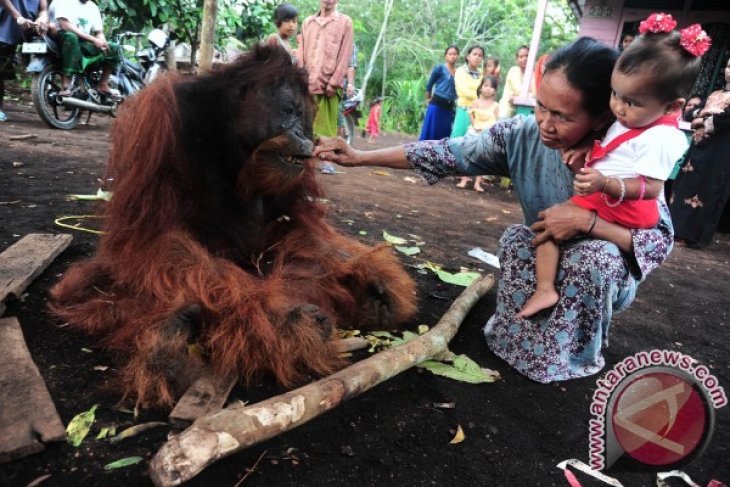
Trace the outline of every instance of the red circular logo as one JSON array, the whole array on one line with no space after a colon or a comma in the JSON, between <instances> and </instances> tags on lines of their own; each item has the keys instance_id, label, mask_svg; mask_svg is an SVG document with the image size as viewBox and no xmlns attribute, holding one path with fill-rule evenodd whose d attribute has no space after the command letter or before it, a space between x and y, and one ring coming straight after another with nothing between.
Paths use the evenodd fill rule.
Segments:
<instances>
[{"instance_id":1,"label":"red circular logo","mask_svg":"<svg viewBox=\"0 0 730 487\"><path fill-rule=\"evenodd\" d=\"M661 466L677 463L689 457L697 448L704 436L708 425L707 411L701 395L692 383L678 375L665 372L652 372L638 376L629 382L621 391L614 405L611 418L616 439L624 451L631 457L644 464Z\"/></svg>"}]
</instances>

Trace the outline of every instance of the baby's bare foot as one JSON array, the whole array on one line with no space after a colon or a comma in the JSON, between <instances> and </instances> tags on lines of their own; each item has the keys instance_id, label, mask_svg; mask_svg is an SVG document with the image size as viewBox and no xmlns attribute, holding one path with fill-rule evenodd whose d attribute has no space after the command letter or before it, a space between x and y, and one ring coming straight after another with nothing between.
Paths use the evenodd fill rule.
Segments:
<instances>
[{"instance_id":1,"label":"baby's bare foot","mask_svg":"<svg viewBox=\"0 0 730 487\"><path fill-rule=\"evenodd\" d=\"M525 304L521 311L516 314L517 317L523 318L527 318L542 310L555 305L559 300L559 294L554 289L548 290L547 289L543 290L538 289L533 295Z\"/></svg>"}]
</instances>

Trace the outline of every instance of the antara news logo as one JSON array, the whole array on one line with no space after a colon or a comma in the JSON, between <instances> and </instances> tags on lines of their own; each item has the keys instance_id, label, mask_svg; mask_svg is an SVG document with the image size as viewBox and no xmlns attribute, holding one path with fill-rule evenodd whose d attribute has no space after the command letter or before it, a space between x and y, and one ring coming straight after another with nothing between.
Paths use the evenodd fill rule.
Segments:
<instances>
[{"instance_id":1,"label":"antara news logo","mask_svg":"<svg viewBox=\"0 0 730 487\"><path fill-rule=\"evenodd\" d=\"M728 403L727 397L718 380L705 365L701 365L693 358L680 352L664 350L653 350L637 353L624 359L596 381L597 388L592 396L589 447L590 466L599 471L609 467L625 454L643 465L663 468L692 460L701 454L710 442L715 423L715 411Z\"/></svg>"}]
</instances>

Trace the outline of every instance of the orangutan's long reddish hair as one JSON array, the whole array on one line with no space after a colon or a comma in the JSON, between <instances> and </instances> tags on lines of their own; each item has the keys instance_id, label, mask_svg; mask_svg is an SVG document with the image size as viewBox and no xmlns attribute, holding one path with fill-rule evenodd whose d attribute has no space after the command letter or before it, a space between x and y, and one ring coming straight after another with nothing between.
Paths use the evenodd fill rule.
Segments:
<instances>
[{"instance_id":1,"label":"orangutan's long reddish hair","mask_svg":"<svg viewBox=\"0 0 730 487\"><path fill-rule=\"evenodd\" d=\"M126 389L144 405L171 405L206 364L219 374L235 374L248 383L268 373L288 387L314 374L329 374L343 363L330 348L329 339L334 327L391 327L408 319L415 310L414 285L387 247L370 248L337 232L325 222L311 160L300 166L295 161L311 151L312 100L306 94L306 73L292 66L289 55L277 47L258 47L233 64L204 77L165 76L126 102L113 128L107 176L113 179L113 196L105 211L104 234L93 259L73 265L53 290L52 310L66 321L101 338L103 344L128 358L122 373ZM189 353L191 343L197 344L204 354Z\"/></svg>"}]
</instances>

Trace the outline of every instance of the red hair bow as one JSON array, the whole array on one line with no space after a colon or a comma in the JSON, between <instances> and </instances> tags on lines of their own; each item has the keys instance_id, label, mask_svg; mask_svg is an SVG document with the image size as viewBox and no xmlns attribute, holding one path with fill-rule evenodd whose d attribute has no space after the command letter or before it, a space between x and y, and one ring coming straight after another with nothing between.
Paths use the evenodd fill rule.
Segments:
<instances>
[{"instance_id":1,"label":"red hair bow","mask_svg":"<svg viewBox=\"0 0 730 487\"><path fill-rule=\"evenodd\" d=\"M640 23L639 30L640 34L644 34L648 32L653 33L667 33L672 31L677 25L677 23L670 14L662 13L653 13L645 20Z\"/></svg>"},{"instance_id":2,"label":"red hair bow","mask_svg":"<svg viewBox=\"0 0 730 487\"><path fill-rule=\"evenodd\" d=\"M703 30L699 24L694 24L680 31L680 45L693 55L698 57L701 56L709 50L712 41L709 35Z\"/></svg>"}]
</instances>

